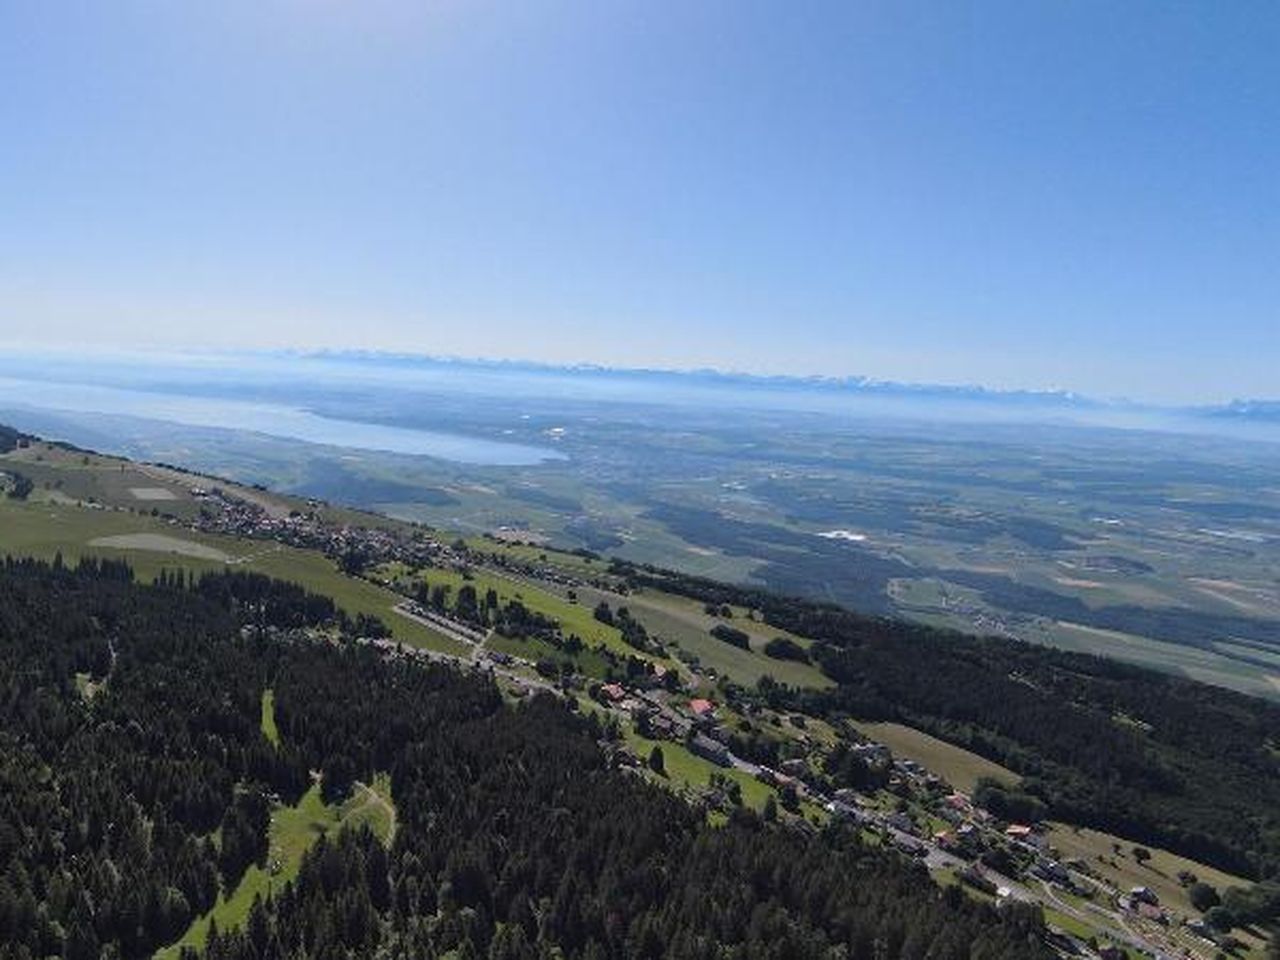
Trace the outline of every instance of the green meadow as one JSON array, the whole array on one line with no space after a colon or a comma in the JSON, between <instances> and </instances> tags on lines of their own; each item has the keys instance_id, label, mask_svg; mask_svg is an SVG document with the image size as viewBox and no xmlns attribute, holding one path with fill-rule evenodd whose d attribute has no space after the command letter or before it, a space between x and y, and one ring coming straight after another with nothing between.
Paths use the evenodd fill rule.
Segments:
<instances>
[{"instance_id":1,"label":"green meadow","mask_svg":"<svg viewBox=\"0 0 1280 960\"><path fill-rule=\"evenodd\" d=\"M179 941L157 954L157 960L174 960L184 947L203 948L212 922L222 931L238 927L245 922L255 898L278 893L299 871L304 854L320 837L335 834L343 828L357 829L366 825L385 842L389 842L394 832L395 814L391 799L389 778L382 774L372 785L357 785L351 797L341 805L330 805L323 802L318 784L313 785L294 806L277 808L273 813L270 826L268 863L266 868L252 864L233 891L225 892L211 911L193 922L187 932Z\"/></svg>"}]
</instances>

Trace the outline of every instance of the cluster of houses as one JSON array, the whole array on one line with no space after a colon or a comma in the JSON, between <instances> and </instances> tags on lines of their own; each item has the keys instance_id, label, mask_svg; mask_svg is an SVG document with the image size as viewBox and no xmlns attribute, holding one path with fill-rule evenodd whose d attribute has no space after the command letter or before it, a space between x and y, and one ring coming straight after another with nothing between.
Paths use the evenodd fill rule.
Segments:
<instances>
[{"instance_id":1,"label":"cluster of houses","mask_svg":"<svg viewBox=\"0 0 1280 960\"><path fill-rule=\"evenodd\" d=\"M505 553L495 552L487 555L481 554L482 561L485 565L523 576L525 576L571 589L583 586L584 581L579 578L565 572L563 568L551 563L526 562ZM485 536L498 542L511 542L507 538L490 533Z\"/></svg>"},{"instance_id":2,"label":"cluster of houses","mask_svg":"<svg viewBox=\"0 0 1280 960\"><path fill-rule=\"evenodd\" d=\"M716 705L708 699L697 697L687 700L661 689L647 690L629 689L616 682L601 684L596 695L601 702L629 716L639 732L651 739L684 742L691 752L721 767L733 766L733 757L727 745L728 732L719 722Z\"/></svg>"},{"instance_id":3,"label":"cluster of houses","mask_svg":"<svg viewBox=\"0 0 1280 960\"><path fill-rule=\"evenodd\" d=\"M219 487L206 488L195 485L189 491L202 507L192 527L202 532L272 540L292 546L320 550L330 556L360 555L376 562L399 561L412 565L424 565L450 561L451 548L422 531L402 532L390 528L336 525L323 520L316 511L323 505L316 501L308 501L309 512L292 512L285 516L274 515L258 504L234 495Z\"/></svg>"},{"instance_id":4,"label":"cluster of houses","mask_svg":"<svg viewBox=\"0 0 1280 960\"><path fill-rule=\"evenodd\" d=\"M1118 904L1122 910L1136 914L1144 919L1150 920L1167 926L1170 921L1168 913L1163 907L1157 894L1146 886L1134 886L1127 895L1119 898Z\"/></svg>"}]
</instances>

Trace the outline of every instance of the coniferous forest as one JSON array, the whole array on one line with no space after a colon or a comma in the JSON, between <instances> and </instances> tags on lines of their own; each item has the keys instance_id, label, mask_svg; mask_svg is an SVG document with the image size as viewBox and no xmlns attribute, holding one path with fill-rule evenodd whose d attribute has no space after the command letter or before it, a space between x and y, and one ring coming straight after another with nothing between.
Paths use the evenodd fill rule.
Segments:
<instances>
[{"instance_id":1,"label":"coniferous forest","mask_svg":"<svg viewBox=\"0 0 1280 960\"><path fill-rule=\"evenodd\" d=\"M255 903L243 928L211 934L205 953L215 959L488 957L909 958L988 960L1041 958L1038 912L994 909L933 885L922 867L866 846L836 827L809 835L739 811L722 827L667 792L610 766L596 743L602 732L548 696L507 707L490 679L444 667L391 659L347 639L322 640L314 627L340 638L343 619L327 599L252 574L220 574L139 586L124 565L96 561L73 568L9 560L0 569L0 958L138 958L174 941L254 864L266 858L267 804L293 802L320 776L325 797L334 802L377 772L388 772L399 817L389 849L367 827L319 840L304 857L298 877L271 899ZM279 745L261 732L262 694L273 689Z\"/></svg>"}]
</instances>

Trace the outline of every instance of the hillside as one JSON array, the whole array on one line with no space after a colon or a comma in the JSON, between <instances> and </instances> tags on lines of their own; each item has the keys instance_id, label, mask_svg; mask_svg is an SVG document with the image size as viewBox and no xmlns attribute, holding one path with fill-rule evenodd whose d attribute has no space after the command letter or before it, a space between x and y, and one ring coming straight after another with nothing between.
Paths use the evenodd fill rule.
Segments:
<instances>
[{"instance_id":1,"label":"hillside","mask_svg":"<svg viewBox=\"0 0 1280 960\"><path fill-rule=\"evenodd\" d=\"M343 804L360 783L390 769L397 827L392 843L364 826L317 837L296 865L296 876L275 897L253 900L242 929L205 932L205 955L214 958L406 955L425 957L723 956L889 956L1024 958L1047 956L1030 913L997 914L960 896L940 896L925 874L837 829L817 836L772 826L747 811L714 828L682 801L611 766L595 741L602 731L545 697L507 708L492 682L447 668L382 657L370 646L320 641L317 634L337 625L331 601L249 574L208 574L194 583L138 586L124 566L87 562L77 568L8 562L0 571L0 670L5 692L0 756L5 832L0 838L0 956L143 957L179 937L256 863L269 864L268 815L272 804ZM260 714L264 689L272 688L278 744L263 734ZM85 674L97 690L87 702L76 674ZM308 799L309 771L319 771L318 794Z\"/></svg>"},{"instance_id":2,"label":"hillside","mask_svg":"<svg viewBox=\"0 0 1280 960\"><path fill-rule=\"evenodd\" d=\"M22 497L0 496L0 553L41 557L67 568L90 558L85 577L135 578L142 596L201 593L235 621L246 614L236 596L249 573L265 573L324 596L286 624L316 643L350 636L396 660L446 663L498 685L508 700L527 701L546 690L588 718L609 766L683 798L713 828L733 827L749 812L809 831L853 823L861 843L918 845L932 875L947 884L966 869L999 870L1017 899L1041 904L1061 922L1063 905L1035 884L1040 861L1001 832L1010 821L1052 819L1108 830L1120 843L1148 845L1200 861L1199 874L1229 878L1232 911L1214 920L1257 950L1279 905L1271 881L1249 888L1247 881L1275 875L1278 708L1220 689L1102 660L993 638L976 638L614 560L483 538L450 540L419 526L191 474L16 437L0 472L35 478ZM247 881L207 893L191 913L238 926L246 921L255 891L280 891L287 880L306 876L305 851L321 833L336 838L353 801L306 799L304 778L285 789L260 769L255 776L276 795L268 822L250 819L274 851L297 823L316 832L273 872L246 860ZM1102 910L1073 909L1068 927L1122 943L1197 951L1195 935L1133 929L1136 921L1113 903ZM259 735L287 753L295 743L286 684L268 667L246 704ZM395 757L363 759L344 749L360 797L380 773L392 773L388 802L402 804ZM75 700L92 714L110 687L99 660L71 666ZM1072 895L1115 887L1102 869L1072 873ZM251 784L240 768L214 776L237 796ZM202 946L210 933L207 918L182 930L182 943ZM962 821L949 804L947 778L964 792ZM972 830L958 847L942 828L949 823ZM259 653L275 664L281 655L270 643Z\"/></svg>"}]
</instances>

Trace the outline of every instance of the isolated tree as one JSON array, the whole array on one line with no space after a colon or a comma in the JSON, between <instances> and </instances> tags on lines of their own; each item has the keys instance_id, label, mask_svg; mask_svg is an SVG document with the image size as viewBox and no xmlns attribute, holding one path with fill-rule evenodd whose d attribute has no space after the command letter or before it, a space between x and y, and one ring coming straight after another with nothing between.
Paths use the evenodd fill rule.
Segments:
<instances>
[{"instance_id":1,"label":"isolated tree","mask_svg":"<svg viewBox=\"0 0 1280 960\"><path fill-rule=\"evenodd\" d=\"M783 808L793 813L799 810L799 800L797 790L793 784L788 783L783 786L781 793L781 800Z\"/></svg>"},{"instance_id":2,"label":"isolated tree","mask_svg":"<svg viewBox=\"0 0 1280 960\"><path fill-rule=\"evenodd\" d=\"M337 803L346 798L349 794L357 774L354 762L347 755L339 753L331 756L323 771L322 780L322 794L326 803Z\"/></svg>"},{"instance_id":3,"label":"isolated tree","mask_svg":"<svg viewBox=\"0 0 1280 960\"><path fill-rule=\"evenodd\" d=\"M1230 931L1236 926L1235 918L1229 910L1219 904L1211 908L1205 913L1204 918L1207 924L1215 930L1222 932Z\"/></svg>"},{"instance_id":4,"label":"isolated tree","mask_svg":"<svg viewBox=\"0 0 1280 960\"><path fill-rule=\"evenodd\" d=\"M1189 888L1188 895L1190 901L1195 908L1202 913L1206 912L1220 903L1220 898L1215 888L1205 882L1196 882Z\"/></svg>"},{"instance_id":5,"label":"isolated tree","mask_svg":"<svg viewBox=\"0 0 1280 960\"><path fill-rule=\"evenodd\" d=\"M665 762L662 750L659 745L655 745L652 749L649 756L648 761L650 769L659 774L665 776Z\"/></svg>"}]
</instances>

